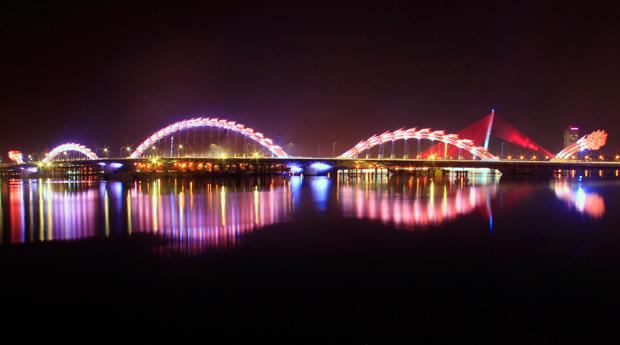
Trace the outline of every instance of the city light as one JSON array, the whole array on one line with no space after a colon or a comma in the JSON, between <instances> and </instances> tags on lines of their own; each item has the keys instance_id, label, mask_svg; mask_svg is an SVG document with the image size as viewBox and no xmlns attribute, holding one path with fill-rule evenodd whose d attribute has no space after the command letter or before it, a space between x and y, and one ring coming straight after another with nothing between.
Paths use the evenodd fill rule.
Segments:
<instances>
[{"instance_id":1,"label":"city light","mask_svg":"<svg viewBox=\"0 0 620 345\"><path fill-rule=\"evenodd\" d=\"M24 163L22 153L18 151L9 151L9 153L8 154L10 159L14 161L18 164L22 164Z\"/></svg>"},{"instance_id":2,"label":"city light","mask_svg":"<svg viewBox=\"0 0 620 345\"><path fill-rule=\"evenodd\" d=\"M461 139L457 134L445 134L443 130L432 131L428 128L419 130L412 128L405 130L404 128L393 132L388 131L380 135L374 135L366 140L361 141L339 157L344 158L353 158L357 156L362 152L368 150L373 147L397 140L418 139L425 139L433 141L439 141L465 150L482 159L498 159L483 147L475 145L473 141L469 139Z\"/></svg>"},{"instance_id":3,"label":"city light","mask_svg":"<svg viewBox=\"0 0 620 345\"><path fill-rule=\"evenodd\" d=\"M93 160L94 159L98 159L97 155L89 149L82 145L74 143L67 143L60 145L53 149L53 150L46 154L46 157L41 161L48 162L52 160L56 157L62 152L65 156L67 151L76 151L81 153L85 155L89 159Z\"/></svg>"},{"instance_id":4,"label":"city light","mask_svg":"<svg viewBox=\"0 0 620 345\"><path fill-rule=\"evenodd\" d=\"M265 137L261 132L255 132L252 128L246 127L242 124L239 124L234 121L229 121L225 119L211 118L193 118L186 120L180 121L163 128L154 133L138 146L138 148L129 156L132 158L139 158L148 149L164 137L175 133L184 129L204 127L214 127L233 131L243 135L258 143L269 150L277 157L288 157L288 154L285 153L280 146L274 144L273 140Z\"/></svg>"},{"instance_id":5,"label":"city light","mask_svg":"<svg viewBox=\"0 0 620 345\"><path fill-rule=\"evenodd\" d=\"M311 165L319 174L331 169L331 166L327 164L320 162L316 162Z\"/></svg>"},{"instance_id":6,"label":"city light","mask_svg":"<svg viewBox=\"0 0 620 345\"><path fill-rule=\"evenodd\" d=\"M591 133L582 137L576 142L564 148L561 152L556 155L556 158L561 159L567 159L579 151L588 150L597 150L606 144L608 134L605 131L599 130Z\"/></svg>"}]
</instances>

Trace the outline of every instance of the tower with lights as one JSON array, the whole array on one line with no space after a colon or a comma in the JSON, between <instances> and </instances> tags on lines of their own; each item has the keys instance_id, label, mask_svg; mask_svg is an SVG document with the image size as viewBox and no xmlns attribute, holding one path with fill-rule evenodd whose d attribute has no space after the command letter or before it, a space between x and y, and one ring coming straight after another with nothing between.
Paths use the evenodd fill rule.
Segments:
<instances>
[{"instance_id":1,"label":"tower with lights","mask_svg":"<svg viewBox=\"0 0 620 345\"><path fill-rule=\"evenodd\" d=\"M563 147L565 148L570 145L571 145L576 142L579 138L579 127L569 126L568 128L564 130L564 136Z\"/></svg>"}]
</instances>

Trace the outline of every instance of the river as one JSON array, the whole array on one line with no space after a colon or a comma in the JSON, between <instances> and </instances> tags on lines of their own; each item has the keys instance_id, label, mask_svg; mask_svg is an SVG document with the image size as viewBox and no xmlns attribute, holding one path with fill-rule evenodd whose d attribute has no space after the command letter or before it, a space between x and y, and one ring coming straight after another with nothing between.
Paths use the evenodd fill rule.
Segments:
<instances>
[{"instance_id":1,"label":"river","mask_svg":"<svg viewBox=\"0 0 620 345\"><path fill-rule=\"evenodd\" d=\"M543 179L517 178L484 171L472 171L465 177L455 175L428 177L376 175L370 172L330 177L279 176L232 179L163 179L133 182L31 179L1 181L0 251L6 291L25 300L10 309L17 313L41 309L28 303L41 289L55 292L61 304L80 312L117 307L131 314L125 305L138 305L142 321L157 312L144 306L155 303L168 312L187 312L208 309L209 318L220 312L216 324L226 330L237 320L258 322L245 329L269 333L275 322L287 325L282 333L300 341L299 333L311 328L338 335L331 340L396 340L414 324L426 331L440 325L487 323L495 330L514 331L515 321L523 322L515 339L523 340L533 335L556 339L595 320L611 321L618 316L617 277L620 260L620 179L552 177ZM74 295L76 287L109 296L97 302ZM149 291L135 299L116 290ZM58 305L54 302L41 310L50 314ZM382 338L381 329L392 331ZM565 323L554 330L555 321ZM63 283L49 277L64 277ZM511 321L507 326L497 318Z\"/></svg>"}]
</instances>

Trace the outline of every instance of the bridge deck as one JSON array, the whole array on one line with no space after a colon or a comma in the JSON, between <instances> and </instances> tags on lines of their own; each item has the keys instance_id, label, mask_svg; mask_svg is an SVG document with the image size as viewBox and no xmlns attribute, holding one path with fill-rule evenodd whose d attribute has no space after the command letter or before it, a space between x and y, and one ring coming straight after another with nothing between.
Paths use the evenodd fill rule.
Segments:
<instances>
[{"instance_id":1,"label":"bridge deck","mask_svg":"<svg viewBox=\"0 0 620 345\"><path fill-rule=\"evenodd\" d=\"M548 174L560 171L578 171L593 170L616 171L620 170L620 161L579 161L575 160L561 161L494 160L445 160L411 159L347 158L289 157L282 158L273 157L166 157L164 158L139 158L135 159L127 158L87 160L57 161L50 164L54 166L80 166L107 165L113 163L119 163L130 168L139 164L158 162L167 165L172 165L176 162L210 163L215 165L226 166L244 164L262 166L277 165L297 166L302 167L320 163L328 165L333 169L347 169L379 167L384 168L483 168L494 169L506 174ZM6 164L0 167L0 172L7 172L22 168L26 169L38 167L34 162L20 165Z\"/></svg>"}]
</instances>

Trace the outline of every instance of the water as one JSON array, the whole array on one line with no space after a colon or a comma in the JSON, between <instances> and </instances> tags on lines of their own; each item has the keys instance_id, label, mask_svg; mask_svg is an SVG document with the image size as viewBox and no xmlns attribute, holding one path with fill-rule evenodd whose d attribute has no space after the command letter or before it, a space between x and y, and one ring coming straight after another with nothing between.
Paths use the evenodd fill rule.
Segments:
<instances>
[{"instance_id":1,"label":"water","mask_svg":"<svg viewBox=\"0 0 620 345\"><path fill-rule=\"evenodd\" d=\"M324 177L280 176L265 178L202 180L173 179L125 183L114 181L98 181L10 180L2 183L2 225L0 229L2 244L74 240L118 234L149 233L167 239L176 252L191 255L215 248L236 248L243 240L244 236L274 224L315 219L353 219L372 220L403 231L440 231L441 226L472 215L487 222L485 229L487 236L502 234L511 228L509 219L507 224L497 223L498 217L526 222L533 219L541 234L554 229L573 229L576 221L588 232L612 222L615 214L605 215L606 208L614 209L614 196L620 181L591 179L584 181L577 179L528 180L510 181L506 177L500 184L500 175L481 171L464 178L446 177L376 176L369 173L332 179Z\"/></svg>"},{"instance_id":2,"label":"water","mask_svg":"<svg viewBox=\"0 0 620 345\"><path fill-rule=\"evenodd\" d=\"M392 176L365 174L335 178L290 176L239 179L163 180L137 182L24 180L2 181L0 247L5 294L21 297L11 311L17 313L52 312L61 306L82 313L104 310L120 316L139 313L141 320L151 320L154 314L197 312L204 316L187 322L212 322L223 329L240 328L265 335L284 334L294 339L310 329L339 335L331 340L395 340L416 324L420 331L475 324L464 331L478 336L481 324L507 332L516 332L521 340L536 335L554 339L588 334L584 327L597 327L599 337L607 336L605 326L618 318L617 276L620 268L620 197L620 179L576 178L523 179L479 171L470 173L468 178ZM59 300L44 307L29 302L42 291L52 292ZM97 295L98 299L83 299L84 290ZM563 326L555 329L553 323L562 322Z\"/></svg>"}]
</instances>

